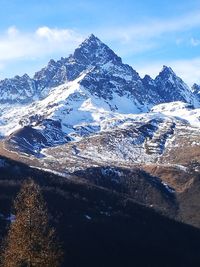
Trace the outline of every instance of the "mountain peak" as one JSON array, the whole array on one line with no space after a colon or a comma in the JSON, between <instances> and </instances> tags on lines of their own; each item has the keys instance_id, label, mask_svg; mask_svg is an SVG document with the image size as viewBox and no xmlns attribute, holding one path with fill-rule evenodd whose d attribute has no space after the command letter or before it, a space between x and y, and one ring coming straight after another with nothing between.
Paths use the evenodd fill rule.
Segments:
<instances>
[{"instance_id":1,"label":"mountain peak","mask_svg":"<svg viewBox=\"0 0 200 267\"><path fill-rule=\"evenodd\" d=\"M163 73L163 74L167 74L170 75L168 74L176 75L172 69L172 68L165 65L163 65L163 67L160 73L160 74Z\"/></svg>"},{"instance_id":2,"label":"mountain peak","mask_svg":"<svg viewBox=\"0 0 200 267\"><path fill-rule=\"evenodd\" d=\"M196 98L189 87L188 87L180 77L178 77L171 67L168 67L164 65L161 71L157 77L156 76L155 82L157 86L157 91L161 97L163 102L172 102L177 101L186 102L195 106L196 106Z\"/></svg>"},{"instance_id":3,"label":"mountain peak","mask_svg":"<svg viewBox=\"0 0 200 267\"><path fill-rule=\"evenodd\" d=\"M96 37L93 33L89 35L88 38L84 39L86 40L84 41L83 42L81 45L84 43L88 43L93 42L94 44L94 42L98 43L102 43L98 37Z\"/></svg>"},{"instance_id":4,"label":"mountain peak","mask_svg":"<svg viewBox=\"0 0 200 267\"><path fill-rule=\"evenodd\" d=\"M87 48L87 49L96 47L97 48L101 46L102 46L106 45L98 38L93 34L90 35L81 43L77 49L82 49Z\"/></svg>"},{"instance_id":5,"label":"mountain peak","mask_svg":"<svg viewBox=\"0 0 200 267\"><path fill-rule=\"evenodd\" d=\"M145 81L150 82L148 81L153 81L153 80L150 75L146 74L143 79Z\"/></svg>"},{"instance_id":6,"label":"mountain peak","mask_svg":"<svg viewBox=\"0 0 200 267\"><path fill-rule=\"evenodd\" d=\"M55 63L57 62L53 59L50 59L50 61L48 63L49 66L57 64Z\"/></svg>"},{"instance_id":7,"label":"mountain peak","mask_svg":"<svg viewBox=\"0 0 200 267\"><path fill-rule=\"evenodd\" d=\"M192 92L197 95L200 95L200 85L196 84L195 82L192 87Z\"/></svg>"},{"instance_id":8,"label":"mountain peak","mask_svg":"<svg viewBox=\"0 0 200 267\"><path fill-rule=\"evenodd\" d=\"M170 80L170 81L178 79L177 75L175 73L172 69L172 68L165 65L163 65L163 67L159 74L156 78L155 80Z\"/></svg>"},{"instance_id":9,"label":"mountain peak","mask_svg":"<svg viewBox=\"0 0 200 267\"><path fill-rule=\"evenodd\" d=\"M75 51L73 55L73 58L77 61L87 65L101 65L106 63L110 61L121 62L121 58L116 55L111 49L98 38L93 34L92 34L86 39L85 39Z\"/></svg>"}]
</instances>

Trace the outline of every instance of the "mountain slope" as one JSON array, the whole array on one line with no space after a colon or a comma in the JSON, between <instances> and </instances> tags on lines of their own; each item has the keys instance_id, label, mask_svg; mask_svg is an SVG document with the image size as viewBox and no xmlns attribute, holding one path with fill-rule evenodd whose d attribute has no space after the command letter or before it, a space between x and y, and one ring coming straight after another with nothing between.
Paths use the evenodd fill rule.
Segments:
<instances>
[{"instance_id":1,"label":"mountain slope","mask_svg":"<svg viewBox=\"0 0 200 267\"><path fill-rule=\"evenodd\" d=\"M200 231L193 227L171 220L152 210L136 203L129 198L122 194L118 194L110 190L106 190L101 187L91 185L87 183L83 183L74 176L68 179L34 169L22 164L1 157L0 161L2 165L0 175L0 192L1 200L0 204L1 214L1 233L5 234L6 226L9 222L7 219L12 209L12 200L16 195L23 180L31 176L41 187L51 215L51 224L56 227L60 239L65 252L65 258L63 263L63 267L69 264L73 266L111 266L114 264L116 266L132 266L134 265L143 267L150 266L177 267L198 266L200 262L199 251Z\"/></svg>"}]
</instances>

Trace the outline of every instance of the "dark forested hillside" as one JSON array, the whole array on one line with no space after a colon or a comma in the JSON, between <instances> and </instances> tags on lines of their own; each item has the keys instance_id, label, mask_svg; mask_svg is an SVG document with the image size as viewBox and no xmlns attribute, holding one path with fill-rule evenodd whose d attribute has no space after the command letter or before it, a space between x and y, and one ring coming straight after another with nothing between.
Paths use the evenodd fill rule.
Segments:
<instances>
[{"instance_id":1,"label":"dark forested hillside","mask_svg":"<svg viewBox=\"0 0 200 267\"><path fill-rule=\"evenodd\" d=\"M19 189L22 181L30 176L39 183L41 187L51 215L51 224L56 227L60 239L65 253L65 260L62 266L95 266L99 267L114 266L149 266L153 267L160 266L165 267L182 266L199 266L200 262L200 230L187 225L182 224L169 219L151 209L145 207L134 202L129 198L122 194L84 182L79 178L73 176L73 181L69 178L60 177L43 171L31 168L23 164L12 161L6 159L2 159L0 174L0 193L1 233L6 234L6 229L5 224L9 223L8 217L12 211L12 201Z\"/></svg>"}]
</instances>

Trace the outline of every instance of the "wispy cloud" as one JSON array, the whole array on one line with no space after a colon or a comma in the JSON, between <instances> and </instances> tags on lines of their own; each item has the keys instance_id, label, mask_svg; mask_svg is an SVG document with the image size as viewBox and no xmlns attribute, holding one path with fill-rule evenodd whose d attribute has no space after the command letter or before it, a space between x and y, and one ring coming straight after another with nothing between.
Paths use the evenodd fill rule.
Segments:
<instances>
[{"instance_id":1,"label":"wispy cloud","mask_svg":"<svg viewBox=\"0 0 200 267\"><path fill-rule=\"evenodd\" d=\"M191 38L190 40L190 44L195 47L200 45L200 40L199 39Z\"/></svg>"},{"instance_id":2,"label":"wispy cloud","mask_svg":"<svg viewBox=\"0 0 200 267\"><path fill-rule=\"evenodd\" d=\"M0 37L0 64L4 63L11 60L33 58L43 57L49 55L56 53L62 53L66 55L73 50L75 46L79 44L83 39L82 35L70 29L64 29L50 28L45 26L37 29L33 32L22 32L18 29L13 26L8 28L6 32Z\"/></svg>"},{"instance_id":3,"label":"wispy cloud","mask_svg":"<svg viewBox=\"0 0 200 267\"><path fill-rule=\"evenodd\" d=\"M126 56L151 51L164 47L168 44L176 46L180 46L186 43L188 44L188 37L186 42L183 34L192 31L196 29L200 26L200 12L195 11L185 15L174 18L167 17L167 19L155 18L149 18L145 19L142 23L137 24L137 23L128 25L102 28L97 31L102 38L107 42L110 42L113 46L122 56ZM189 42L193 45L197 45L197 40L194 39Z\"/></svg>"},{"instance_id":4,"label":"wispy cloud","mask_svg":"<svg viewBox=\"0 0 200 267\"><path fill-rule=\"evenodd\" d=\"M190 86L195 82L200 84L200 58L198 57L189 59L185 59L182 52L180 60L170 60L169 57L173 57L166 51L174 45L174 49L178 49L177 52L181 49L185 49L185 45L189 50L187 35L183 35L187 32L191 34L191 33L200 26L200 12L195 11L183 16L177 16L176 18L158 19L148 19L141 24L127 25L123 27L108 28L103 30L101 34L107 40L112 40L114 45L117 44L117 48L120 52L122 56L137 55L138 59L138 51L141 56L141 63L137 63L133 62L135 69L143 76L148 73L153 77L157 76L164 64L172 67L177 74L179 76ZM154 60L149 60L145 58L145 53L153 51L158 51L160 47L164 48L165 53L160 54L161 60L156 59ZM191 46L200 46L200 39L192 38L189 40ZM188 58L188 50L184 52Z\"/></svg>"},{"instance_id":5,"label":"wispy cloud","mask_svg":"<svg viewBox=\"0 0 200 267\"><path fill-rule=\"evenodd\" d=\"M169 60L167 42L173 40L171 44L179 48L186 42L188 47L194 50L193 47L200 45L200 40L194 37L190 39L185 37L182 33L196 29L200 26L200 12L192 12L192 13L174 18L163 19L149 18L139 24L110 27L107 26L99 29L87 29L87 32L92 32L101 38L115 50L120 56L128 58L134 58L134 55L141 54L141 62L146 62L137 65L133 62L134 68L142 74L149 74L153 76L157 75L161 69L163 64L171 66L180 77L190 85L195 82L200 83L200 77L199 73L200 67L200 58L195 58L186 60L183 58L175 61ZM67 28L51 28L46 26L42 26L32 31L24 32L13 26L0 35L0 70L8 64L6 63L15 64L24 60L39 59L44 58L45 60L56 56L55 55L66 56L74 50L83 40L86 36L80 32ZM145 58L146 51L155 52L162 46L166 48L166 54L159 55L164 60L151 62ZM197 36L191 33L190 36ZM190 47L188 44L188 39L190 42ZM25 68L23 71L26 72Z\"/></svg>"},{"instance_id":6,"label":"wispy cloud","mask_svg":"<svg viewBox=\"0 0 200 267\"><path fill-rule=\"evenodd\" d=\"M142 38L150 38L159 36L163 34L175 32L180 31L178 32L182 32L190 29L196 27L200 26L200 13L196 11L196 13L187 14L184 16L178 17L174 19L171 18L167 19L154 19L156 18L149 19L145 21L141 24L127 25L123 27L108 28L103 30L102 35L103 35L108 38L112 38L120 40L125 43L128 42Z\"/></svg>"},{"instance_id":7,"label":"wispy cloud","mask_svg":"<svg viewBox=\"0 0 200 267\"><path fill-rule=\"evenodd\" d=\"M30 32L22 32L14 26L12 26L3 33L0 38L0 63L10 60L29 58L34 58L54 55L54 53L62 53L65 55L73 51L74 48L84 39L82 34L79 32L71 29L59 28L50 28L46 26L40 27L34 31ZM106 42L119 45L114 45L122 56L134 53L143 52L155 49L160 45L159 37L168 33L184 31L195 27L200 26L200 13L194 13L173 19L148 19L141 24L127 25L123 27L116 26L111 28L107 27L99 30L90 30L103 38ZM190 41L191 45L195 46L199 45L199 40L192 38ZM177 37L174 43L177 44Z\"/></svg>"}]
</instances>

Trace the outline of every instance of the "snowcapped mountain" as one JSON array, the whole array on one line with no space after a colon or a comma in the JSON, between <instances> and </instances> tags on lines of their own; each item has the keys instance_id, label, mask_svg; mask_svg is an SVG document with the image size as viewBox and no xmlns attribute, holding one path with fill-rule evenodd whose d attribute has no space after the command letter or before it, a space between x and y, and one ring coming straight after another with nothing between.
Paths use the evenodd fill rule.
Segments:
<instances>
[{"instance_id":1,"label":"snowcapped mountain","mask_svg":"<svg viewBox=\"0 0 200 267\"><path fill-rule=\"evenodd\" d=\"M31 79L27 74L21 77L17 76L12 79L6 79L0 82L0 134L1 138L0 147L0 154L7 157L27 164L33 168L39 168L65 177L79 180L79 175L87 181L110 189L118 188L119 192L128 193L136 201L165 212L172 207L173 213L182 209L179 199L183 192L188 192L193 186L199 175L200 169L200 100L199 96L200 88L197 84L190 89L174 72L170 67L164 67L155 79L147 75L143 78L131 67L123 62L113 51L92 34L68 58L62 58L58 61L50 60L47 66L39 71ZM187 223L194 216L189 213Z\"/></svg>"},{"instance_id":2,"label":"snowcapped mountain","mask_svg":"<svg viewBox=\"0 0 200 267\"><path fill-rule=\"evenodd\" d=\"M168 103L174 101L181 101L188 104L192 107L199 107L199 102L198 95L194 89L192 90L175 74L171 68L164 66L162 70L154 80L147 75L142 79L136 71L128 65L123 63L121 59L106 45L93 35L91 35L67 58L62 58L58 61L50 60L47 66L38 72L31 79L27 74L21 77L17 76L12 79L6 79L0 82L0 135L3 137L11 135L10 140L18 146L24 147L22 150L28 150L37 154L43 147L53 146L71 141L77 141L84 137L101 132L108 128L113 124L117 125L127 117L134 121L136 117L130 114L137 114L148 112L156 105L163 103ZM148 117L149 114L140 116L140 119ZM162 107L158 114L163 113ZM175 113L171 115L175 118ZM155 112L156 108L151 111ZM184 105L183 109L187 109Z\"/></svg>"},{"instance_id":3,"label":"snowcapped mountain","mask_svg":"<svg viewBox=\"0 0 200 267\"><path fill-rule=\"evenodd\" d=\"M89 134L83 138L60 146L56 146L42 150L42 154L46 155L42 160L49 169L60 170L68 168L70 170L85 168L92 162L111 165L116 164L123 164L127 165L132 164L171 164L179 167L187 165L189 162L199 156L200 140L199 132L200 124L200 109L194 109L188 104L181 102L174 102L155 106L149 113L135 114L116 114L109 118L104 119L100 123L100 128L96 134ZM193 156L186 156L187 153Z\"/></svg>"},{"instance_id":4,"label":"snowcapped mountain","mask_svg":"<svg viewBox=\"0 0 200 267\"><path fill-rule=\"evenodd\" d=\"M190 88L183 82L181 78L177 77L173 70L169 67L163 66L162 70L156 78L155 81L157 88L159 94L161 98L163 103L177 101L181 101L192 104L195 106L197 105L195 97Z\"/></svg>"},{"instance_id":5,"label":"snowcapped mountain","mask_svg":"<svg viewBox=\"0 0 200 267\"><path fill-rule=\"evenodd\" d=\"M87 73L79 83L86 88L91 94L109 101L116 95L125 97L131 99L138 112L142 110L146 111L155 104L174 101L179 101L195 103L195 96L187 85L173 72L171 68L164 66L162 70L155 80L151 79L148 75L141 79L139 75L133 68L126 64L123 64L121 58L116 55L111 49L92 34L67 58L62 58L58 61L50 60L47 66L35 73L32 79L26 74L21 77L17 76L12 79L6 79L0 82L0 103L23 103L32 102L36 99L42 99L48 96L50 89L74 80L78 78L83 73Z\"/></svg>"},{"instance_id":6,"label":"snowcapped mountain","mask_svg":"<svg viewBox=\"0 0 200 267\"><path fill-rule=\"evenodd\" d=\"M22 75L24 76L15 76L15 77L11 79L7 79L0 81L0 103L3 104L3 103L14 104L19 103L24 104L33 101L35 98L36 92L36 88L34 80L30 78L27 74Z\"/></svg>"}]
</instances>

